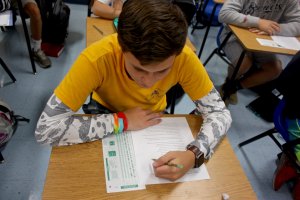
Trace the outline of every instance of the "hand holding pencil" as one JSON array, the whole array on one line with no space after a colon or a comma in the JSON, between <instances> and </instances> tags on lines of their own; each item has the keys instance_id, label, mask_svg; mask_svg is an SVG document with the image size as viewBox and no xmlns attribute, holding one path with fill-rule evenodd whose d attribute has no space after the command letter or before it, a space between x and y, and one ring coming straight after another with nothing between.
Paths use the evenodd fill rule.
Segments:
<instances>
[{"instance_id":1,"label":"hand holding pencil","mask_svg":"<svg viewBox=\"0 0 300 200\"><path fill-rule=\"evenodd\" d=\"M171 151L157 159L153 159L153 167L155 176L173 181L183 176L189 169L193 168L195 161L195 156L193 152L189 151Z\"/></svg>"}]
</instances>

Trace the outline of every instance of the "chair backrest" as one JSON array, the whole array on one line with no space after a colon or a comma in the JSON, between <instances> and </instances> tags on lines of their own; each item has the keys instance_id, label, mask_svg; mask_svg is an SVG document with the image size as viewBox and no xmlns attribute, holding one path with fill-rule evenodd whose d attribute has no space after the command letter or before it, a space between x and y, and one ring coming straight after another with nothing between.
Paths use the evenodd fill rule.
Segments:
<instances>
[{"instance_id":1,"label":"chair backrest","mask_svg":"<svg viewBox=\"0 0 300 200\"><path fill-rule=\"evenodd\" d=\"M204 0L203 7L202 17L205 21L209 21L209 19L212 13L213 9L215 5L214 1L212 0ZM215 14L214 15L213 20L211 25L213 26L217 26L221 25L218 20L218 16L222 6L222 4L218 4L216 8Z\"/></svg>"},{"instance_id":2,"label":"chair backrest","mask_svg":"<svg viewBox=\"0 0 300 200\"><path fill-rule=\"evenodd\" d=\"M286 102L283 98L279 103L276 108L274 112L273 119L276 130L278 131L285 140L285 141L289 141L289 134L287 128L286 117L284 115L284 111L283 113L286 103Z\"/></svg>"}]
</instances>

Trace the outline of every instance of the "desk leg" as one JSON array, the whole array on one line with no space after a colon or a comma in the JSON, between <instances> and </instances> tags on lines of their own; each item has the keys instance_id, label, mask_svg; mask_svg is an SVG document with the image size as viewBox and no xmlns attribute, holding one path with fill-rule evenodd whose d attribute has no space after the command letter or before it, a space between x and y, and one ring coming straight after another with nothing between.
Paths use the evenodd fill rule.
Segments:
<instances>
[{"instance_id":1,"label":"desk leg","mask_svg":"<svg viewBox=\"0 0 300 200\"><path fill-rule=\"evenodd\" d=\"M200 50L198 56L198 58L200 58L204 48L206 42L207 36L209 32L211 25L211 24L213 20L214 15L218 4L215 4L212 11L209 21L208 25L207 26L206 31L204 36L203 41L201 45Z\"/></svg>"},{"instance_id":2,"label":"desk leg","mask_svg":"<svg viewBox=\"0 0 300 200\"><path fill-rule=\"evenodd\" d=\"M246 53L246 50L243 50L240 56L236 66L232 75L229 81L234 81L241 65L243 60ZM224 91L224 95L222 99L223 99L224 102L229 96L228 92L226 91Z\"/></svg>"},{"instance_id":3,"label":"desk leg","mask_svg":"<svg viewBox=\"0 0 300 200\"><path fill-rule=\"evenodd\" d=\"M33 57L33 54L31 49L30 38L28 32L27 26L26 24L25 17L22 5L21 0L17 0L21 18L24 31L26 41L29 54L32 67L32 70L35 75L36 73L36 69Z\"/></svg>"}]
</instances>

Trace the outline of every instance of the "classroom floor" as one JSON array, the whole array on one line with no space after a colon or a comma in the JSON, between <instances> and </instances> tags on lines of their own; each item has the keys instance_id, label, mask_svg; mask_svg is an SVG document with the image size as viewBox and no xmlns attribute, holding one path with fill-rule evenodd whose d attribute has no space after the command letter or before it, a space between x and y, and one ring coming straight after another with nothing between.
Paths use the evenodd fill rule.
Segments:
<instances>
[{"instance_id":1,"label":"classroom floor","mask_svg":"<svg viewBox=\"0 0 300 200\"><path fill-rule=\"evenodd\" d=\"M57 58L51 58L52 62L52 67L48 69L43 69L37 66L37 74L33 76L20 18L17 20L16 30L4 33L0 31L0 54L17 79L17 83L11 83L11 81L1 67L0 70L0 83L4 83L4 87L0 88L0 98L9 103L16 113L31 119L31 123L20 125L16 133L3 152L5 162L0 165L0 200L36 200L41 199L51 148L47 146L42 146L36 143L34 136L34 132L37 120L47 101L54 89L67 72L70 67L80 52L85 46L85 20L87 13L87 8L83 5L69 4L71 11L69 30L69 35L66 41L64 52ZM229 106L233 119L233 123L227 135L234 150L259 200L287 200L292 199L288 185L286 184L277 192L273 191L272 186L272 179L273 173L276 167L276 156L279 151L278 147L268 138L263 138L240 149L238 148L237 144L251 137L272 127L272 124L265 122L250 111L245 106L258 96L249 90L238 92L239 103L233 106ZM217 88L224 82L226 71L226 64L216 56L207 64L207 70L212 80ZM216 47L215 38L219 29L215 27L211 29L201 60L204 61L212 50ZM193 109L194 104L185 96L176 106L175 113L188 113ZM197 30L189 37L198 50L204 34L204 30Z\"/></svg>"}]
</instances>

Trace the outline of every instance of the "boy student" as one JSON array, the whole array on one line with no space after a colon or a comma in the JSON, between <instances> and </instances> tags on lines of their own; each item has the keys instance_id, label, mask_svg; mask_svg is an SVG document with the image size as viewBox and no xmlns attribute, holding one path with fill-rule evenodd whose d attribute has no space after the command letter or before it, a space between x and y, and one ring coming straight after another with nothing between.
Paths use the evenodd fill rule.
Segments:
<instances>
[{"instance_id":1,"label":"boy student","mask_svg":"<svg viewBox=\"0 0 300 200\"><path fill-rule=\"evenodd\" d=\"M96 0L93 5L91 10L94 15L104 18L109 19L113 19L119 17L120 13L121 13L123 4L126 0Z\"/></svg>"},{"instance_id":2,"label":"boy student","mask_svg":"<svg viewBox=\"0 0 300 200\"><path fill-rule=\"evenodd\" d=\"M51 61L45 54L41 49L41 45L42 39L41 40L42 34L42 20L39 8L36 3L35 0L21 0L23 8L25 12L30 18L31 39L31 43L33 55L34 58L42 68L47 68L51 66ZM17 0L12 0L12 4L15 9L18 9Z\"/></svg>"},{"instance_id":3,"label":"boy student","mask_svg":"<svg viewBox=\"0 0 300 200\"><path fill-rule=\"evenodd\" d=\"M178 7L168 0L127 0L123 6L123 11L119 18L118 33L106 37L90 46L81 53L66 76L56 89L50 98L38 122L35 134L38 143L47 143L53 145L69 145L97 140L112 134L125 134L121 132L128 130L132 131L142 129L160 123L163 112L166 106L166 92L178 82L194 102L196 106L196 113L203 117L203 124L196 139L190 143L185 151L170 152L162 156L153 164L156 176L172 180L182 177L191 167L199 167L203 161L203 156L210 158L214 151L214 147L219 143L231 125L231 117L203 66L193 51L185 45L187 34L187 24L184 16ZM83 104L91 92L93 92L93 99L97 102L99 107L105 107L113 112L109 114L100 114L89 116L80 116L75 113ZM165 165L169 162L184 165L182 169Z\"/></svg>"},{"instance_id":4,"label":"boy student","mask_svg":"<svg viewBox=\"0 0 300 200\"><path fill-rule=\"evenodd\" d=\"M226 24L231 24L242 27L249 28L249 30L258 34L289 36L300 36L300 12L298 0L226 0L219 14L219 21ZM279 76L282 70L282 63L275 54L267 53L263 53L247 52L238 72L235 83L231 83L226 81L222 87L223 92L225 91L230 94L229 103L236 104L237 100L236 91L243 88L249 88L263 84L275 79ZM243 48L235 36L231 36L224 49L226 55L232 63L235 66ZM224 40L230 29L226 27L221 36ZM232 66L229 65L227 79L231 77L233 71ZM248 70L254 65L258 67L253 70Z\"/></svg>"}]
</instances>

